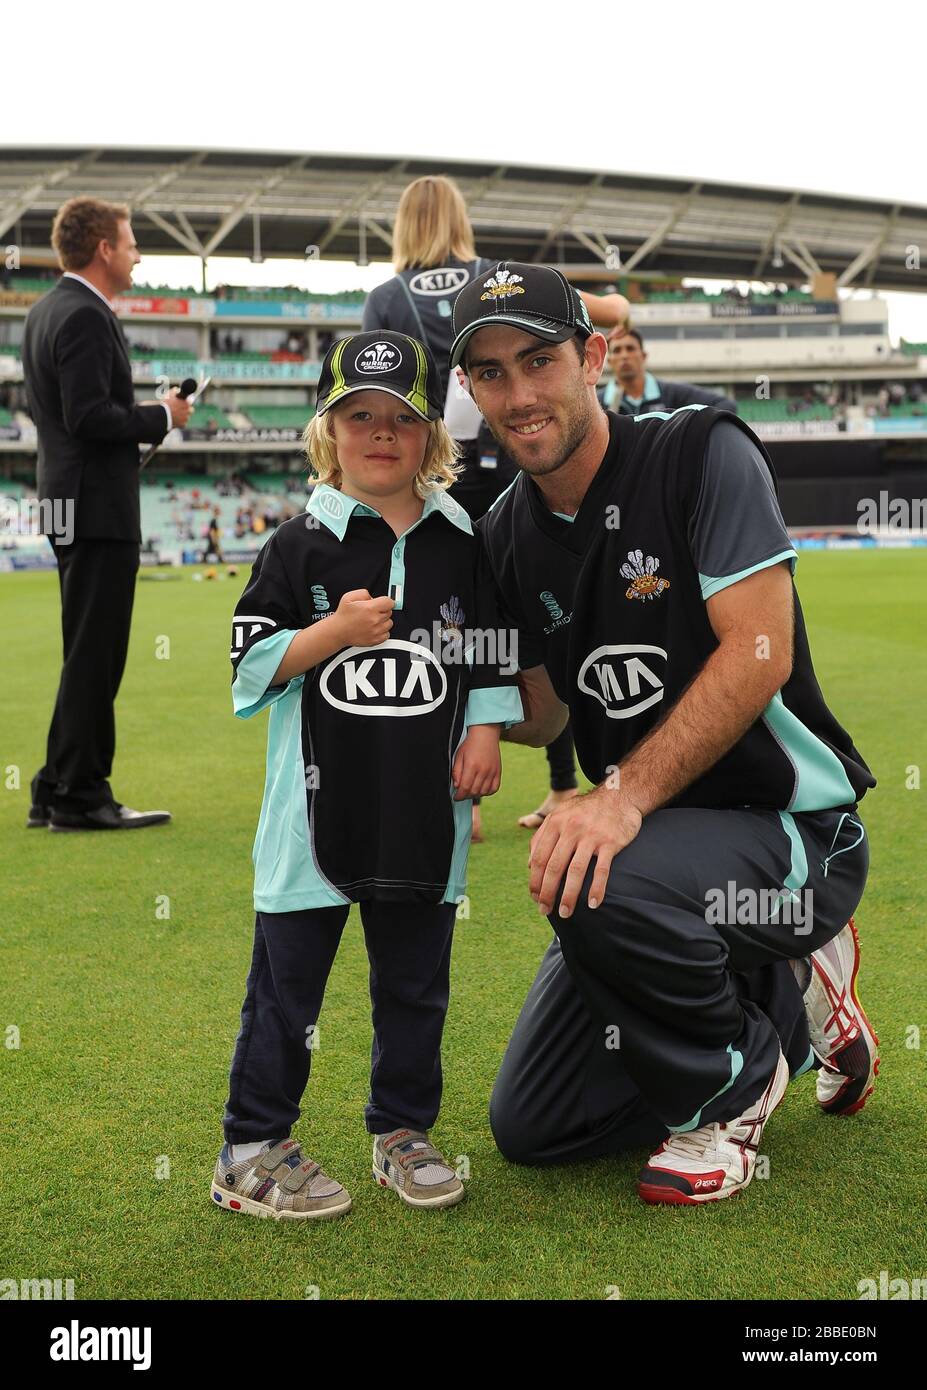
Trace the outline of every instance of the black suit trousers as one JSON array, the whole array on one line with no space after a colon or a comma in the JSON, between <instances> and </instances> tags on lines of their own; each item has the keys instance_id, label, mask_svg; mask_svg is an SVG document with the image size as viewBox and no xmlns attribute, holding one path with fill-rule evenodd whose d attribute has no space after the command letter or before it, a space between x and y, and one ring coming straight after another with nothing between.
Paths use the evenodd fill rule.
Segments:
<instances>
[{"instance_id":1,"label":"black suit trousers","mask_svg":"<svg viewBox=\"0 0 927 1390\"><path fill-rule=\"evenodd\" d=\"M67 546L49 536L57 558L62 610L63 666L47 742L46 763L32 781L32 800L37 804L79 811L93 809L114 799L108 780L115 750L114 704L126 661L139 557L138 542L114 539L77 539Z\"/></svg>"}]
</instances>

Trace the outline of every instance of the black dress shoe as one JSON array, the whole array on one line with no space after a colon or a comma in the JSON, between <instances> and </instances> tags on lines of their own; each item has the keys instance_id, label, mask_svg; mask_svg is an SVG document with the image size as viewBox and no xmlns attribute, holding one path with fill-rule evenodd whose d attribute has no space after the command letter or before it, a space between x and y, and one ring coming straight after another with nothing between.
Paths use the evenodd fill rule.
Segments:
<instances>
[{"instance_id":1,"label":"black dress shoe","mask_svg":"<svg viewBox=\"0 0 927 1390\"><path fill-rule=\"evenodd\" d=\"M166 811L135 811L115 802L110 802L86 812L76 812L52 809L49 824L50 831L61 832L93 830L115 830L141 828L170 821L172 815Z\"/></svg>"},{"instance_id":2,"label":"black dress shoe","mask_svg":"<svg viewBox=\"0 0 927 1390\"><path fill-rule=\"evenodd\" d=\"M27 822L27 828L47 828L50 820L50 809L47 805L35 804L31 805Z\"/></svg>"}]
</instances>

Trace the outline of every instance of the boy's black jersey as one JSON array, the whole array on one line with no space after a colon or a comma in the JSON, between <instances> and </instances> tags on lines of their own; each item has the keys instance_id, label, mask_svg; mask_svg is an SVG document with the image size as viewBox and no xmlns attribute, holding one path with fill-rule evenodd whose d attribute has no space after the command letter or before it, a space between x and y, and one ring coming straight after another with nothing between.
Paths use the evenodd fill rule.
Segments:
<instances>
[{"instance_id":1,"label":"boy's black jersey","mask_svg":"<svg viewBox=\"0 0 927 1390\"><path fill-rule=\"evenodd\" d=\"M454 801L451 773L456 750L470 724L516 722L522 718L513 658L477 643L471 665L463 655L474 631L499 629L495 591L479 542L463 509L441 491L428 495L421 518L399 539L378 512L327 485L315 488L305 515L283 523L260 551L233 618L233 696L236 715L247 717L272 703L265 796L255 847L255 906L262 911L284 911L369 899L457 902L464 891L472 803ZM344 648L284 686L269 685L286 650L299 629L331 619L345 593L360 589L397 598L389 639L377 646Z\"/></svg>"},{"instance_id":2,"label":"boy's black jersey","mask_svg":"<svg viewBox=\"0 0 927 1390\"><path fill-rule=\"evenodd\" d=\"M788 559L793 573L797 558L782 520L771 462L758 438L735 415L693 405L669 415L620 417L608 412L610 445L573 521L551 512L536 484L524 472L479 523L501 597L519 631L519 664L522 669L544 663L559 697L569 705L579 762L589 780L601 783L675 703L717 645L704 605L712 594L762 568ZM719 761L675 798L672 805L729 808L750 806L790 812L851 805L876 783L866 764L825 703L813 669L800 603L795 593L794 663L790 678L751 727ZM764 659L760 633L756 657Z\"/></svg>"}]
</instances>

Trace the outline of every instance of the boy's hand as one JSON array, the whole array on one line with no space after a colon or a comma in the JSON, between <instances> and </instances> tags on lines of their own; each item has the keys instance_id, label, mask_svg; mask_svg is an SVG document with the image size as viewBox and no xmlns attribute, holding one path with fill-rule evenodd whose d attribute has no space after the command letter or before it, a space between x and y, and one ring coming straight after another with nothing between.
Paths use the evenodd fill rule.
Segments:
<instances>
[{"instance_id":1,"label":"boy's hand","mask_svg":"<svg viewBox=\"0 0 927 1390\"><path fill-rule=\"evenodd\" d=\"M396 602L388 596L373 598L365 588L344 594L331 621L337 623L345 645L356 646L371 646L380 644L387 639L392 626L391 612Z\"/></svg>"},{"instance_id":2,"label":"boy's hand","mask_svg":"<svg viewBox=\"0 0 927 1390\"><path fill-rule=\"evenodd\" d=\"M468 799L478 795L485 796L495 793L501 784L501 756L499 748L501 724L471 726L458 751L453 765L452 778L456 790L454 800L458 801Z\"/></svg>"}]
</instances>

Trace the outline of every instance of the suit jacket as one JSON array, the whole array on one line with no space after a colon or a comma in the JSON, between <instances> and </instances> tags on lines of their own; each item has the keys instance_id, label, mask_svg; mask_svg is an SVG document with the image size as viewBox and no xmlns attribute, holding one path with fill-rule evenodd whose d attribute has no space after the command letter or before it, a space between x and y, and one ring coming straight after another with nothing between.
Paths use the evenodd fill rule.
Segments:
<instances>
[{"instance_id":1,"label":"suit jacket","mask_svg":"<svg viewBox=\"0 0 927 1390\"><path fill-rule=\"evenodd\" d=\"M100 297L79 281L63 278L28 312L21 355L28 401L38 434L37 494L40 500L74 500L74 537L141 541L139 497L139 443L160 443L167 431L166 413L161 405L139 406L135 402L128 348L120 322ZM54 508L40 508L43 533L50 531Z\"/></svg>"}]
</instances>

